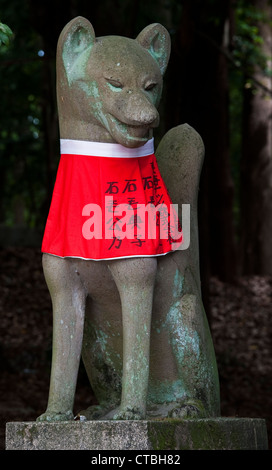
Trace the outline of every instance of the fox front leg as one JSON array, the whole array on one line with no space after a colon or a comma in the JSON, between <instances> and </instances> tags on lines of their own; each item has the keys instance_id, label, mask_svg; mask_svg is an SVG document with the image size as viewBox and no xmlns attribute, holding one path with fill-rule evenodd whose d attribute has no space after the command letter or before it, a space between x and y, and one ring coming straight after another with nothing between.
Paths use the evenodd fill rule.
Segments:
<instances>
[{"instance_id":1,"label":"fox front leg","mask_svg":"<svg viewBox=\"0 0 272 470\"><path fill-rule=\"evenodd\" d=\"M37 421L64 421L74 419L73 410L75 392L80 358L81 354L84 321L85 303L85 294L71 261L62 259L49 255L43 255L43 267L46 280L51 296L53 308L53 335L52 360L50 386L47 410L41 416L37 418Z\"/></svg>"},{"instance_id":2,"label":"fox front leg","mask_svg":"<svg viewBox=\"0 0 272 470\"><path fill-rule=\"evenodd\" d=\"M120 294L122 307L123 337L123 367L121 403L119 408L108 414L105 418L118 420L139 419L144 419L146 414L146 406L149 372L150 334L154 285L157 267L157 262L156 258L136 258L111 262L109 267L114 279Z\"/></svg>"}]
</instances>

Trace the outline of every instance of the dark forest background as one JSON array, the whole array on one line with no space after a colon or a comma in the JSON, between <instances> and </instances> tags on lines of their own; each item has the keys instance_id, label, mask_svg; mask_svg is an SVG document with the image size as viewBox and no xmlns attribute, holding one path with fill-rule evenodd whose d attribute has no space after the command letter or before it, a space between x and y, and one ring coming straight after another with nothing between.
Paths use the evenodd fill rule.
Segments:
<instances>
[{"instance_id":1,"label":"dark forest background","mask_svg":"<svg viewBox=\"0 0 272 470\"><path fill-rule=\"evenodd\" d=\"M73 17L79 15L86 16L93 24L97 35L115 34L134 37L149 23L160 22L169 30L172 40L172 53L166 76L161 112L162 117L159 137L172 127L187 122L199 132L205 142L206 154L200 190L200 230L202 265L205 276L217 275L224 280L233 280L237 274L272 275L272 246L270 236L272 229L272 162L271 158L272 134L271 46L272 26L271 2L267 0L206 0L202 1L170 0L108 0L92 1L80 0L14 1L0 0L0 20L11 28L13 35L8 45L2 42L0 52L0 82L1 92L0 133L0 183L0 225L43 228L52 192L58 160L58 129L55 93L55 56L57 39L64 25Z\"/></svg>"},{"instance_id":2,"label":"dark forest background","mask_svg":"<svg viewBox=\"0 0 272 470\"><path fill-rule=\"evenodd\" d=\"M221 314L227 325L228 319L222 310L231 300L242 280L259 278L269 282L272 274L272 1L267 0L42 0L0 0L0 167L0 249L16 245L29 245L38 246L48 212L59 158L59 142L55 87L55 57L57 40L62 29L69 20L78 15L87 17L93 25L97 36L113 34L135 37L149 23L160 22L168 29L172 40L172 52L166 75L162 102L160 107L161 125L156 137L157 142L168 129L186 122L195 128L203 138L206 152L199 193L199 225L202 287L205 306L212 324L213 317L211 305L216 288L229 293L224 302L220 304ZM217 282L211 290L211 279ZM258 322L262 325L259 311Z\"/></svg>"}]
</instances>

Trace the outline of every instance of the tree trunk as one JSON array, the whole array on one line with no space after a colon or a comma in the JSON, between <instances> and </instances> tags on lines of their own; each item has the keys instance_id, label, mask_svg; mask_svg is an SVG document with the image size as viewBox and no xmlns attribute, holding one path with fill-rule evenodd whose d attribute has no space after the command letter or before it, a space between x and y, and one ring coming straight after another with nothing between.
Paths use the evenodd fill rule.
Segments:
<instances>
[{"instance_id":1,"label":"tree trunk","mask_svg":"<svg viewBox=\"0 0 272 470\"><path fill-rule=\"evenodd\" d=\"M256 85L252 87L244 89L243 134L241 173L241 241L242 265L244 274L272 275L272 245L271 241L272 227L272 95ZM271 71L272 31L271 26L268 21L259 23L259 34L263 39L262 52L267 58L267 66ZM253 0L253 5L267 14L268 20L272 20L272 8L269 0ZM263 84L266 88L272 92L271 77L267 76L256 66L254 72L254 78Z\"/></svg>"},{"instance_id":2,"label":"tree trunk","mask_svg":"<svg viewBox=\"0 0 272 470\"><path fill-rule=\"evenodd\" d=\"M234 189L231 175L229 150L228 81L228 66L226 57L222 52L223 48L228 46L228 30L231 7L229 0L224 0L218 5L208 1L188 0L183 2L183 12L177 40L173 47L169 78L167 82L169 127L185 121L194 127L200 134L203 139L206 151L201 180L199 197L200 253L202 272L202 280L207 279L210 274L219 276L224 280L232 280L236 273L235 240L233 218L233 199ZM215 18L220 21L212 21L211 18Z\"/></svg>"}]
</instances>

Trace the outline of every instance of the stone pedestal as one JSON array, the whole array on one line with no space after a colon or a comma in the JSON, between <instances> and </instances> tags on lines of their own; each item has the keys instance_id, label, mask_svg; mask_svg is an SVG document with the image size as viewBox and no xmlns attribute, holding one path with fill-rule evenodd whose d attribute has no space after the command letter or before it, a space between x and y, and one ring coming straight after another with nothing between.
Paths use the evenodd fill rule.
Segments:
<instances>
[{"instance_id":1,"label":"stone pedestal","mask_svg":"<svg viewBox=\"0 0 272 470\"><path fill-rule=\"evenodd\" d=\"M24 422L9 422L6 426L6 450L264 450L268 449L266 425L264 419L238 418L216 418L212 419L198 419L184 420L172 419L137 421L83 421L52 423Z\"/></svg>"}]
</instances>

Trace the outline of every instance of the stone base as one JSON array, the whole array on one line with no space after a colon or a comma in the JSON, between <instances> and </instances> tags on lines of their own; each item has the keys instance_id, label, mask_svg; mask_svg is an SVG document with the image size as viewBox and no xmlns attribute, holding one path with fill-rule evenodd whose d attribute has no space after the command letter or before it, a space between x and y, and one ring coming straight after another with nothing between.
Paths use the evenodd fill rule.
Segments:
<instances>
[{"instance_id":1,"label":"stone base","mask_svg":"<svg viewBox=\"0 0 272 470\"><path fill-rule=\"evenodd\" d=\"M71 421L55 423L21 422L10 422L6 424L6 450L264 450L268 449L266 425L264 419L238 418L214 418L210 419L197 419L185 420L171 419L139 421Z\"/></svg>"}]
</instances>

